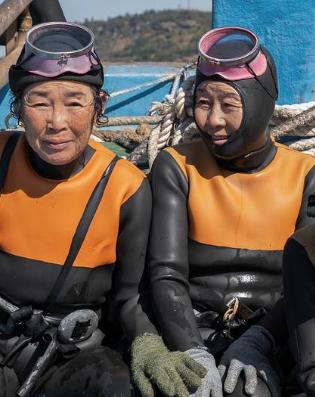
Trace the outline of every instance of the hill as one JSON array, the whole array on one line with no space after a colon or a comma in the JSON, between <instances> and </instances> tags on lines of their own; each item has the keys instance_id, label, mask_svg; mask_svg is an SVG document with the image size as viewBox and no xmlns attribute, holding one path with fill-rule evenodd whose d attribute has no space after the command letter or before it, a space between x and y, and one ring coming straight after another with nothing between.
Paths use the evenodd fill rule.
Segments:
<instances>
[{"instance_id":1,"label":"hill","mask_svg":"<svg viewBox=\"0 0 315 397\"><path fill-rule=\"evenodd\" d=\"M181 62L195 60L197 53L197 44L199 39L203 33L209 30L211 22L211 13L194 10L166 10L164 11L148 11L142 14L128 15L111 18L106 21L96 20L85 20L84 24L92 29L96 38L96 47L102 60L112 62L117 61L121 62L132 61L147 61L151 62L162 61L170 61Z\"/></svg>"}]
</instances>

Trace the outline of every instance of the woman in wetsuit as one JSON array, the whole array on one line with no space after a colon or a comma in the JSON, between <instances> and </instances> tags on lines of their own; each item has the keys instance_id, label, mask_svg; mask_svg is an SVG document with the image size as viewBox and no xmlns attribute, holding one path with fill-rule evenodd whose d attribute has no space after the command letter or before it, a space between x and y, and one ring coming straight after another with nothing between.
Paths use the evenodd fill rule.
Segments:
<instances>
[{"instance_id":1,"label":"woman in wetsuit","mask_svg":"<svg viewBox=\"0 0 315 397\"><path fill-rule=\"evenodd\" d=\"M13 93L12 110L26 131L0 134L1 177L0 216L1 231L0 239L0 396L26 396L35 395L49 397L110 396L129 396L133 393L127 366L114 348L123 339L130 345L132 340L133 376L144 396L153 396L155 386L169 396L179 394L187 382L194 387L199 386L205 369L186 355L172 353L164 345L148 316L141 281L144 267L151 212L151 194L149 184L143 173L126 160L120 159L102 145L90 139L93 127L104 110L106 96L102 89L104 78L102 65L94 49L92 32L80 25L63 22L38 24L27 33L26 43L16 64L9 69L9 83Z\"/></svg>"},{"instance_id":2,"label":"woman in wetsuit","mask_svg":"<svg viewBox=\"0 0 315 397\"><path fill-rule=\"evenodd\" d=\"M266 396L280 396L280 381L269 360L273 347L284 339L285 320L281 301L277 303L281 292L282 254L286 240L294 230L314 221L308 212L308 200L315 187L315 161L312 157L298 153L272 141L268 127L277 96L277 77L273 60L266 50L257 45L257 39L252 32L236 28L223 28L208 32L200 41L200 53L195 82L194 115L201 139L164 150L157 156L151 171L151 182L153 193L153 216L150 246L150 275L154 311L160 331L169 348L186 352L209 370L195 396L222 396L220 376L222 380L224 394ZM254 325L226 350L227 343L218 350L218 343L224 341L224 336L237 338L237 331L233 334L229 323L222 320L229 302L234 298L246 305L247 315ZM264 309L270 312L258 325L254 320ZM244 375L245 390L240 386ZM219 366L217 371L213 353ZM244 322L240 312L239 321Z\"/></svg>"}]
</instances>

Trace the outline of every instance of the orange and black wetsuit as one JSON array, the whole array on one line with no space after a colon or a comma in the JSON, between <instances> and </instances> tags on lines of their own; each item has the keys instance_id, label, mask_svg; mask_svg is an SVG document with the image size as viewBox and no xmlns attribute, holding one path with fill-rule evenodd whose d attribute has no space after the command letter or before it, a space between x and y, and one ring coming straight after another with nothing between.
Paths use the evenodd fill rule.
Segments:
<instances>
[{"instance_id":1,"label":"orange and black wetsuit","mask_svg":"<svg viewBox=\"0 0 315 397\"><path fill-rule=\"evenodd\" d=\"M212 156L202 140L165 150L159 154L154 164L151 175L153 198L153 216L150 247L150 273L154 310L162 335L170 347L181 351L204 344L196 323L193 308L201 312L211 310L221 313L226 310L226 304L234 295L253 309L260 307L271 308L280 297L281 285L282 251L286 241L295 229L314 221L308 214L309 197L315 190L315 158L298 153L284 146L271 144L269 151L272 155L263 167L246 172L241 169L228 170Z\"/></svg>"},{"instance_id":2,"label":"orange and black wetsuit","mask_svg":"<svg viewBox=\"0 0 315 397\"><path fill-rule=\"evenodd\" d=\"M0 199L0 295L18 306L32 305L35 309L46 307L46 299L58 275L68 253L72 238L87 203L95 186L115 155L100 144L91 141L83 156L88 160L83 168L66 179L60 179L59 175L53 173L50 166L43 163L28 146L24 137L20 137L10 161L5 183ZM54 313L68 313L79 308L103 309L115 313L112 319L121 326L126 337L130 339L145 332L154 332L154 328L142 309L139 299L139 284L143 274L151 211L151 194L149 184L142 172L126 160L120 159L116 164L107 185L105 192L71 270L59 295ZM107 356L101 352L87 359L85 354L83 369L87 366L100 366L101 375L92 371L91 379L95 377L105 385L106 370L102 372L101 365L109 365ZM0 149L1 153L9 135L3 132L0 136ZM87 380L83 370L77 373L72 383L79 383L80 376ZM74 396L76 391L71 389Z\"/></svg>"}]
</instances>

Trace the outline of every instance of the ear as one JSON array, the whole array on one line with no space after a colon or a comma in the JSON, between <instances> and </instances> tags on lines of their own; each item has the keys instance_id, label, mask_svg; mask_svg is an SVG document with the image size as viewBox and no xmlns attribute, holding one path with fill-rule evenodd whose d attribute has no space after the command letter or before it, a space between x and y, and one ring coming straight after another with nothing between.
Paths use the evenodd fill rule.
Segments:
<instances>
[{"instance_id":1,"label":"ear","mask_svg":"<svg viewBox=\"0 0 315 397\"><path fill-rule=\"evenodd\" d=\"M109 96L109 94L105 91L101 90L99 95L100 95L102 107L101 109L102 111L102 115L105 111L106 105L107 100Z\"/></svg>"}]
</instances>

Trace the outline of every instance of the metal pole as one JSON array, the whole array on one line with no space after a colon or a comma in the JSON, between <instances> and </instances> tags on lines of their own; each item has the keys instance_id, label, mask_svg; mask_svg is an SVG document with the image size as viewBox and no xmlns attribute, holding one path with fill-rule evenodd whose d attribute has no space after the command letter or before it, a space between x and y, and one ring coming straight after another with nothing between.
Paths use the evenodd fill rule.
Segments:
<instances>
[{"instance_id":1,"label":"metal pole","mask_svg":"<svg viewBox=\"0 0 315 397\"><path fill-rule=\"evenodd\" d=\"M6 0L1 4L0 5L0 37L9 27L17 18L28 6L32 1L33 0Z\"/></svg>"},{"instance_id":2,"label":"metal pole","mask_svg":"<svg viewBox=\"0 0 315 397\"><path fill-rule=\"evenodd\" d=\"M11 65L15 64L16 61L21 52L25 39L25 35L32 25L32 21L27 10L26 10L22 16L23 18L20 25L16 40L16 48L9 53L6 57L0 59L0 91L8 82L8 71Z\"/></svg>"}]
</instances>

